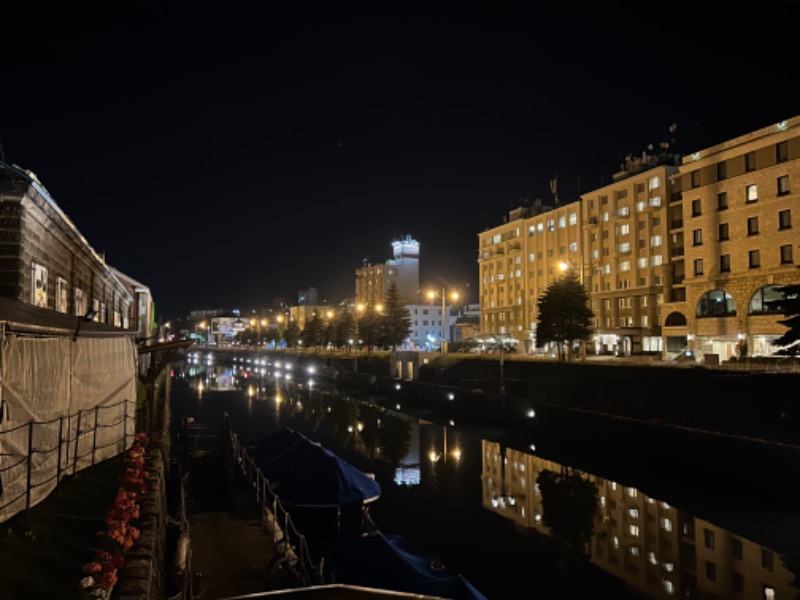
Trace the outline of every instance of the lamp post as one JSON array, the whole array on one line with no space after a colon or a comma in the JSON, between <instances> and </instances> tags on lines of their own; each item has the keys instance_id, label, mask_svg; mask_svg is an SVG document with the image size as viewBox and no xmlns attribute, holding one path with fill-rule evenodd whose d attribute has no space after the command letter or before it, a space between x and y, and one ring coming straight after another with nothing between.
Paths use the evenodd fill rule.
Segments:
<instances>
[{"instance_id":1,"label":"lamp post","mask_svg":"<svg viewBox=\"0 0 800 600\"><path fill-rule=\"evenodd\" d=\"M571 259L566 261L561 261L558 263L558 267L561 272L564 273L571 269L575 270L575 265ZM583 257L581 256L579 271L579 280L582 286L584 284L584 272Z\"/></svg>"},{"instance_id":2,"label":"lamp post","mask_svg":"<svg viewBox=\"0 0 800 600\"><path fill-rule=\"evenodd\" d=\"M355 337L355 344L354 367L354 372L358 372L358 347L360 331L359 330L359 315L364 312L365 308L365 304L358 304L355 308L354 314L355 332L354 339Z\"/></svg>"},{"instance_id":3,"label":"lamp post","mask_svg":"<svg viewBox=\"0 0 800 600\"><path fill-rule=\"evenodd\" d=\"M447 322L448 320L446 312L446 300L447 296L446 291L443 287L440 292L434 291L428 291L428 296L432 301L438 294L441 298L442 303L441 306L441 319L442 329L440 351L443 355L445 351ZM456 301L459 297L458 292L451 292L451 298Z\"/></svg>"}]
</instances>

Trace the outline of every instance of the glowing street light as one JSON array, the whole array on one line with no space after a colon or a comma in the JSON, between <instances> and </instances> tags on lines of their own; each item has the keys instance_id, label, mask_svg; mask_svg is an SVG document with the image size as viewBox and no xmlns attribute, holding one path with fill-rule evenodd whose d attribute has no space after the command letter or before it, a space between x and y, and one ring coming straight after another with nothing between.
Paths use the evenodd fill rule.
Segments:
<instances>
[{"instance_id":1,"label":"glowing street light","mask_svg":"<svg viewBox=\"0 0 800 600\"><path fill-rule=\"evenodd\" d=\"M442 329L440 349L441 353L445 353L446 335L448 316L446 312L446 302L447 296L446 291L443 287L440 292L431 290L427 293L432 302L437 296L441 297L442 304L441 307L441 319ZM459 292L451 292L450 296L453 301L458 300L459 296Z\"/></svg>"}]
</instances>

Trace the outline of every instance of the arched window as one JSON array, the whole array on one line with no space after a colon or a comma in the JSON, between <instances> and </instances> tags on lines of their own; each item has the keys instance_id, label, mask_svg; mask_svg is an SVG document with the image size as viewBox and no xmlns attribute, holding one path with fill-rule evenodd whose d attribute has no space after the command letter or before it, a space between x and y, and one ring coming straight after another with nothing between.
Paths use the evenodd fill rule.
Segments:
<instances>
[{"instance_id":1,"label":"arched window","mask_svg":"<svg viewBox=\"0 0 800 600\"><path fill-rule=\"evenodd\" d=\"M724 291L716 289L705 293L699 300L696 309L696 315L698 318L707 317L721 317L736 316L736 305L731 295Z\"/></svg>"},{"instance_id":2,"label":"arched window","mask_svg":"<svg viewBox=\"0 0 800 600\"><path fill-rule=\"evenodd\" d=\"M781 290L781 286L773 285L768 285L757 290L752 297L749 304L748 311L748 315L771 314L782 314L781 311L774 306L775 301L783 299L784 295Z\"/></svg>"},{"instance_id":3,"label":"arched window","mask_svg":"<svg viewBox=\"0 0 800 600\"><path fill-rule=\"evenodd\" d=\"M664 323L665 327L686 326L687 324L687 320L685 316L681 313L676 311L669 314L666 319Z\"/></svg>"}]
</instances>

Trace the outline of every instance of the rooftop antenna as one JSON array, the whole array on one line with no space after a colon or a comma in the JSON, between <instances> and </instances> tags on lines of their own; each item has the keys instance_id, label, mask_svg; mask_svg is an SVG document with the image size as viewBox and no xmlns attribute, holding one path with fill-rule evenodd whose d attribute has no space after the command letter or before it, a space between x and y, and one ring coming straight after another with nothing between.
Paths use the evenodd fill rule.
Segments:
<instances>
[{"instance_id":1,"label":"rooftop antenna","mask_svg":"<svg viewBox=\"0 0 800 600\"><path fill-rule=\"evenodd\" d=\"M550 187L551 191L553 194L554 198L555 206L559 206L560 204L558 197L557 188L557 176L556 174L552 180L550 180Z\"/></svg>"}]
</instances>

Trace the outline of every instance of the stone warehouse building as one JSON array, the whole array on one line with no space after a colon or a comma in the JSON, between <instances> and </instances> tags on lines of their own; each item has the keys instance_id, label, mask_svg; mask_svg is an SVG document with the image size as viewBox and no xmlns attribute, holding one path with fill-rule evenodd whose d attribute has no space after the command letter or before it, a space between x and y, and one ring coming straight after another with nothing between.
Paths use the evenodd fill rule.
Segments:
<instances>
[{"instance_id":1,"label":"stone warehouse building","mask_svg":"<svg viewBox=\"0 0 800 600\"><path fill-rule=\"evenodd\" d=\"M0 268L0 296L65 314L84 316L93 310L93 320L122 329L128 329L134 299L131 293L57 205L34 173L0 162Z\"/></svg>"},{"instance_id":2,"label":"stone warehouse building","mask_svg":"<svg viewBox=\"0 0 800 600\"><path fill-rule=\"evenodd\" d=\"M550 208L539 205L512 210L506 223L479 234L479 265L481 334L511 334L530 352L535 352L537 301L548 285L567 268L576 270L590 294L595 334L588 351L626 355L648 353L670 358L687 348L703 358L722 361L739 354L768 355L777 349L771 344L785 329L770 304L782 284L800 281L797 259L800 236L797 229L800 193L800 117L795 117L682 157L667 151L628 158L610 184L582 195L576 202Z\"/></svg>"}]
</instances>

